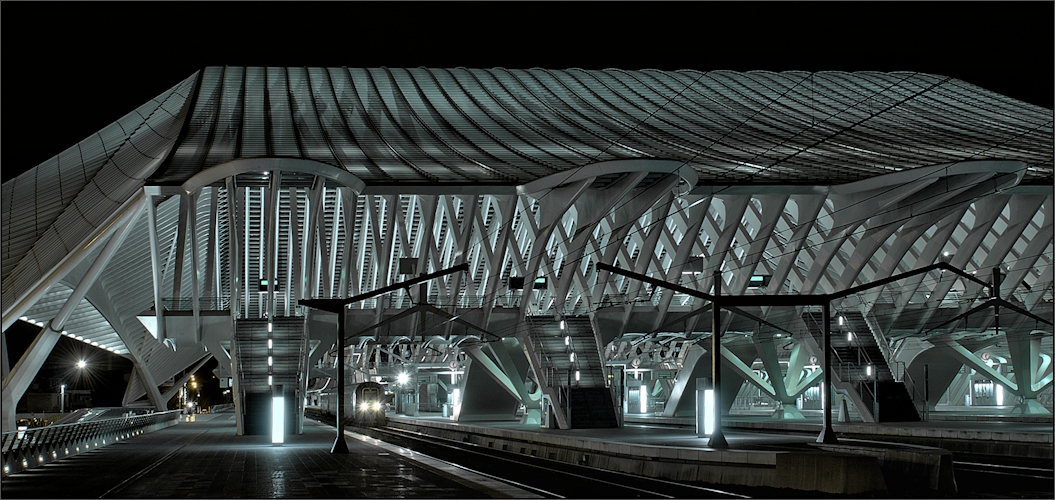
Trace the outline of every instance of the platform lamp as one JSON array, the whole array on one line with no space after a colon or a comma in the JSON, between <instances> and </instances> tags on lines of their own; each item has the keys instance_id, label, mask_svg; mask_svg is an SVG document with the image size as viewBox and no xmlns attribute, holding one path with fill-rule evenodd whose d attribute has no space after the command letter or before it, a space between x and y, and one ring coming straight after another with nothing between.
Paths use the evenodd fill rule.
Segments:
<instances>
[{"instance_id":1,"label":"platform lamp","mask_svg":"<svg viewBox=\"0 0 1055 500\"><path fill-rule=\"evenodd\" d=\"M715 409L717 408L714 391L710 378L696 378L696 429L698 437L711 437L714 433L716 429Z\"/></svg>"},{"instance_id":2,"label":"platform lamp","mask_svg":"<svg viewBox=\"0 0 1055 500\"><path fill-rule=\"evenodd\" d=\"M282 384L276 384L272 386L272 419L271 440L272 446L282 446L284 441L285 413L285 404Z\"/></svg>"}]
</instances>

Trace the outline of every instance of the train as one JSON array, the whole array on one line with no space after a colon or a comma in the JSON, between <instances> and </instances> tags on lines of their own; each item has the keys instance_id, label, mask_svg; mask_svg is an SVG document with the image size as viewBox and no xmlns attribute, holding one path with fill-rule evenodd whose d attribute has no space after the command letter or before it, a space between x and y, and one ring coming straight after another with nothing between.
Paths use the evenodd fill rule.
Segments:
<instances>
[{"instance_id":1,"label":"train","mask_svg":"<svg viewBox=\"0 0 1055 500\"><path fill-rule=\"evenodd\" d=\"M346 423L362 427L378 427L387 425L387 419L385 412L392 400L392 395L387 393L385 384L369 381L355 384L348 384L346 388L346 395L343 414ZM318 408L320 412L335 416L337 407L337 394L335 389L331 388L331 390L320 393L318 400Z\"/></svg>"}]
</instances>

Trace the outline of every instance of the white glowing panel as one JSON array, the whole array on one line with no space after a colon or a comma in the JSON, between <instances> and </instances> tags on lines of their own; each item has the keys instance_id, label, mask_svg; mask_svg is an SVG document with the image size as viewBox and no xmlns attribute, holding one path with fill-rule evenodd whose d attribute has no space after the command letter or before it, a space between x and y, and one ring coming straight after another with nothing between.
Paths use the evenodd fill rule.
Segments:
<instances>
[{"instance_id":1,"label":"white glowing panel","mask_svg":"<svg viewBox=\"0 0 1055 500\"><path fill-rule=\"evenodd\" d=\"M272 444L283 444L284 416L284 399L281 397L273 397L272 408L272 431L271 440Z\"/></svg>"},{"instance_id":2,"label":"white glowing panel","mask_svg":"<svg viewBox=\"0 0 1055 500\"><path fill-rule=\"evenodd\" d=\"M707 389L704 393L704 433L709 436L713 434L715 429L715 408L714 393L713 389Z\"/></svg>"},{"instance_id":3,"label":"white glowing panel","mask_svg":"<svg viewBox=\"0 0 1055 500\"><path fill-rule=\"evenodd\" d=\"M640 413L646 413L647 409L647 399L648 397L646 387L645 385L642 385L639 392L640 394Z\"/></svg>"}]
</instances>

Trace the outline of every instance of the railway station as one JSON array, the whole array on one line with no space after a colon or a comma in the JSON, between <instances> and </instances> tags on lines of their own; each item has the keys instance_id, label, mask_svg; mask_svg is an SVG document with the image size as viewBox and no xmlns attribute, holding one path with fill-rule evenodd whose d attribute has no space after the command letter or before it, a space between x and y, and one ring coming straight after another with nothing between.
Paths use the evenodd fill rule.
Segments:
<instances>
[{"instance_id":1,"label":"railway station","mask_svg":"<svg viewBox=\"0 0 1055 500\"><path fill-rule=\"evenodd\" d=\"M198 71L102 130L2 185L3 423L4 492L20 498L84 496L45 488L58 477L80 478L91 497L353 496L492 497L883 495L1035 494L1051 492L1053 381L1053 112L947 76L910 72L830 72L262 67L210 66ZM133 365L119 408L75 412L48 427L23 428L17 408L61 337L121 356ZM214 374L233 401L206 414L173 400L195 372L214 361ZM539 483L547 474L576 474L620 490ZM11 328L34 329L34 339L20 355L7 347ZM119 462L113 477L92 476L93 468ZM176 469L181 481L162 481L160 472Z\"/></svg>"}]
</instances>

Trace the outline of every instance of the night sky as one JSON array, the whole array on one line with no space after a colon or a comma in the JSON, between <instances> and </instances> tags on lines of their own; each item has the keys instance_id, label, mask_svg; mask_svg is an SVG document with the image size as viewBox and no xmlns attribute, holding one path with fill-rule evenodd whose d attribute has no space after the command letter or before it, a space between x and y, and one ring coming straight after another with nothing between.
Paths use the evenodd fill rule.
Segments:
<instances>
[{"instance_id":1,"label":"night sky","mask_svg":"<svg viewBox=\"0 0 1055 500\"><path fill-rule=\"evenodd\" d=\"M955 77L1014 98L1051 109L1055 98L1055 2L960 2L819 2L638 3L634 2L310 3L256 2L155 2L75 3L3 1L0 5L2 124L1 156L3 182L61 152L208 65L393 67L469 67L699 70L916 71ZM122 380L132 364L109 361L113 390L123 392ZM67 348L63 338L48 364L59 370L79 345ZM34 331L10 336L14 344L26 343Z\"/></svg>"},{"instance_id":2,"label":"night sky","mask_svg":"<svg viewBox=\"0 0 1055 500\"><path fill-rule=\"evenodd\" d=\"M1051 2L846 2L710 2L482 2L294 3L272 2L156 2L72 3L3 1L2 8L2 174L5 181L66 149L207 65L233 65L387 67L467 67L623 69L919 71L954 77L1027 102L1052 109L1055 96L1055 5Z\"/></svg>"}]
</instances>

